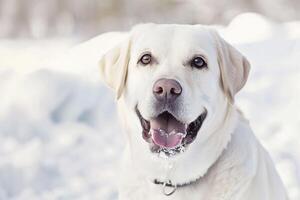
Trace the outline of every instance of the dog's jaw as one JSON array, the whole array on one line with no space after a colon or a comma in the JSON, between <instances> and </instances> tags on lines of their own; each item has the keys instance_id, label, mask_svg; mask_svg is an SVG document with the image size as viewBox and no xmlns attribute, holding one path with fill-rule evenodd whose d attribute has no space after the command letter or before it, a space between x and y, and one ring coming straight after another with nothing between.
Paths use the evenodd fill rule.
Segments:
<instances>
[{"instance_id":1,"label":"dog's jaw","mask_svg":"<svg viewBox=\"0 0 300 200\"><path fill-rule=\"evenodd\" d=\"M199 137L190 147L186 153L166 159L162 159L157 155L150 152L148 145L141 137L141 132L142 130L139 124L138 117L136 117L135 113L131 112L132 118L134 115L137 123L124 122L131 127L127 130L132 132L128 134L129 138L129 143L130 155L127 155L133 159L131 159L136 170L135 172L149 180L160 179L158 180L163 180L165 176L165 163L171 161L175 163L174 169L170 175L170 178L174 184L184 184L194 180L205 175L207 171L219 157L230 141L231 135L235 128L238 114L235 107L231 105L224 107L223 112L218 112L218 115L208 117L207 121L210 121L210 123L205 123L198 134L201 134L201 138ZM123 111L128 114L128 109ZM211 120L215 121L211 124Z\"/></svg>"},{"instance_id":2,"label":"dog's jaw","mask_svg":"<svg viewBox=\"0 0 300 200\"><path fill-rule=\"evenodd\" d=\"M193 143L196 138L199 131L207 115L207 111L206 109L193 121L189 123L185 124L176 119L174 116L166 111L149 120L144 119L136 104L135 111L140 121L142 129L142 135L144 140L149 143L150 149L152 153L165 153L166 156L174 156L178 154L183 153L188 146Z\"/></svg>"}]
</instances>

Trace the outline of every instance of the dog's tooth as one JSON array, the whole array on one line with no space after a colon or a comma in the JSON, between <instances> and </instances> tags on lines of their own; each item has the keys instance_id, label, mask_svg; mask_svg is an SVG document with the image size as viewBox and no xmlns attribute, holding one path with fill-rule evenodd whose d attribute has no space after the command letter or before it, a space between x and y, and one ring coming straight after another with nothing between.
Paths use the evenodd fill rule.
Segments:
<instances>
[{"instance_id":1,"label":"dog's tooth","mask_svg":"<svg viewBox=\"0 0 300 200\"><path fill-rule=\"evenodd\" d=\"M161 135L164 136L162 135L167 135L167 134L163 129L159 129Z\"/></svg>"},{"instance_id":2,"label":"dog's tooth","mask_svg":"<svg viewBox=\"0 0 300 200\"><path fill-rule=\"evenodd\" d=\"M177 131L173 130L167 135L173 135L177 133L175 132Z\"/></svg>"}]
</instances>

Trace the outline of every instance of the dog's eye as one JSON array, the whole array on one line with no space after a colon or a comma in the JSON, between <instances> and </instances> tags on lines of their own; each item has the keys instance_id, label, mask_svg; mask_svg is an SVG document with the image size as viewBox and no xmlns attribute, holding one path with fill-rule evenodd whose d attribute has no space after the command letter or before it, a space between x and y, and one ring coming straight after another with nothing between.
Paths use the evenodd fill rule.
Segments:
<instances>
[{"instance_id":1,"label":"dog's eye","mask_svg":"<svg viewBox=\"0 0 300 200\"><path fill-rule=\"evenodd\" d=\"M194 58L193 58L191 62L191 66L197 68L197 69L201 69L208 66L207 65L207 64L203 58L199 56L198 56Z\"/></svg>"},{"instance_id":2,"label":"dog's eye","mask_svg":"<svg viewBox=\"0 0 300 200\"><path fill-rule=\"evenodd\" d=\"M146 54L142 56L139 61L142 65L147 65L151 63L151 60L152 58L150 54Z\"/></svg>"}]
</instances>

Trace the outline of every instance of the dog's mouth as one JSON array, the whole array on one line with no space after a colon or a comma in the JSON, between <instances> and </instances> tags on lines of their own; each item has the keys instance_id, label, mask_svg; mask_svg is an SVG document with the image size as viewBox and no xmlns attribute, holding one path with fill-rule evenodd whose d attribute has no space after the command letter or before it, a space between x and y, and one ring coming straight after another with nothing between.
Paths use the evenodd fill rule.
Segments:
<instances>
[{"instance_id":1,"label":"dog's mouth","mask_svg":"<svg viewBox=\"0 0 300 200\"><path fill-rule=\"evenodd\" d=\"M195 120L190 123L184 123L180 121L168 111L164 111L154 118L152 118L149 120L145 120L136 106L136 113L140 120L143 131L143 137L146 141L150 143L151 147L151 151L157 153L164 152L168 155L179 153L185 150L185 148L195 140L200 129L207 115L207 111L206 110L201 114Z\"/></svg>"}]
</instances>

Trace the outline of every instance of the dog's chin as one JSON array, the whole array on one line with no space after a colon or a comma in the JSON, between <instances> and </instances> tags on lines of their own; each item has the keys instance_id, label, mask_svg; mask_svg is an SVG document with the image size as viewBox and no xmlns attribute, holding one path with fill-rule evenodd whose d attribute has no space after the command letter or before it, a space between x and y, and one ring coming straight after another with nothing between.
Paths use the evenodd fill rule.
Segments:
<instances>
[{"instance_id":1,"label":"dog's chin","mask_svg":"<svg viewBox=\"0 0 300 200\"><path fill-rule=\"evenodd\" d=\"M168 111L161 112L157 116L153 117L148 120L144 118L138 108L136 106L136 113L140 121L142 129L142 133L143 139L149 144L150 152L170 157L180 154L186 151L189 145L191 145L195 140L199 131L201 128L203 123L206 118L207 114L207 110L206 109L193 121L189 123L184 123L179 120L172 114Z\"/></svg>"}]
</instances>

